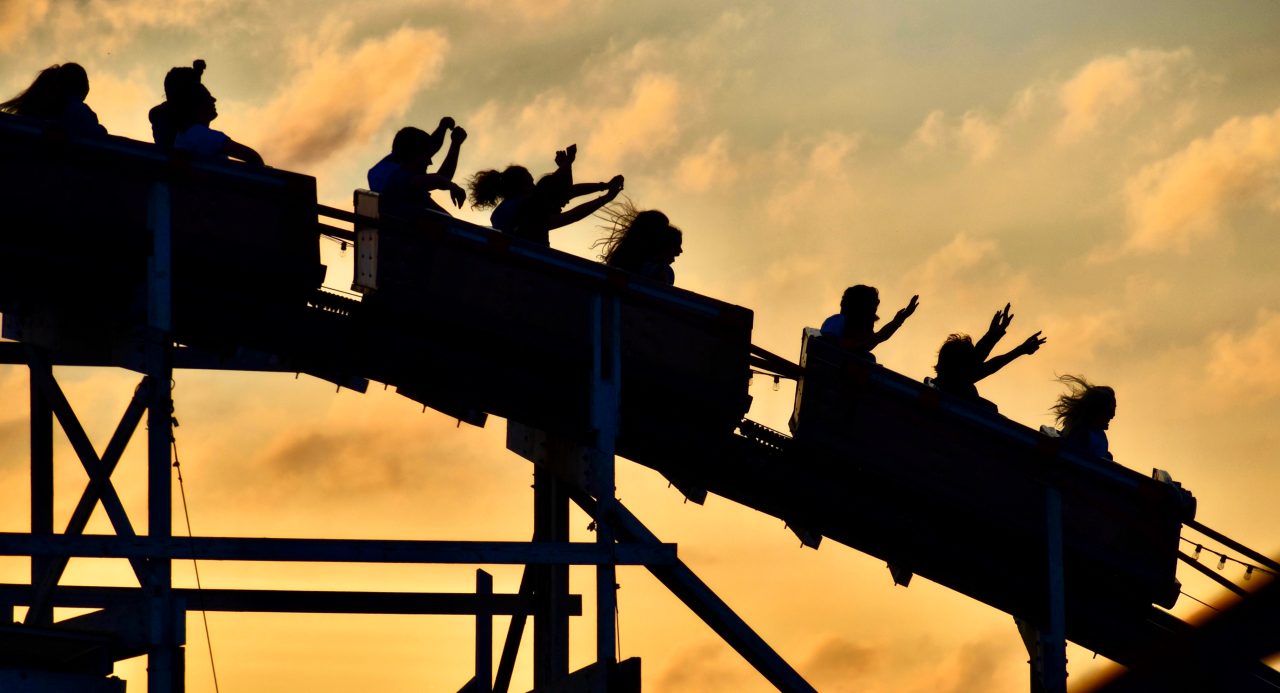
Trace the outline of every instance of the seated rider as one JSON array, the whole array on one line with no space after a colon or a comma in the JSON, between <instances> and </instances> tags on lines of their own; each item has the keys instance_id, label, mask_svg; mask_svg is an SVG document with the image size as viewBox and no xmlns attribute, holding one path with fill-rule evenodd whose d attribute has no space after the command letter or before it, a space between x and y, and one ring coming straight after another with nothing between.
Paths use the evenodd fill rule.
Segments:
<instances>
[{"instance_id":1,"label":"seated rider","mask_svg":"<svg viewBox=\"0 0 1280 693\"><path fill-rule=\"evenodd\" d=\"M470 181L472 204L475 209L492 208L491 221L493 228L542 245L549 245L549 232L588 217L614 200L623 188L624 178L619 175L604 183L573 183L572 165L576 157L576 145L570 145L556 154L557 169L535 182L528 169L513 164L502 171L490 170L478 172ZM575 198L598 192L606 193L564 212L563 207Z\"/></svg>"},{"instance_id":2,"label":"seated rider","mask_svg":"<svg viewBox=\"0 0 1280 693\"><path fill-rule=\"evenodd\" d=\"M831 316L824 321L820 331L824 337L833 338L843 347L873 361L872 349L890 338L915 311L918 306L918 295L914 295L906 306L898 311L893 318L878 331L874 329L875 322L879 320L877 313L880 302L877 289L867 285L855 285L847 288L842 296L839 313Z\"/></svg>"},{"instance_id":3,"label":"seated rider","mask_svg":"<svg viewBox=\"0 0 1280 693\"><path fill-rule=\"evenodd\" d=\"M428 133L416 127L404 127L393 138L392 151L368 171L369 188L383 197L384 204L389 211L415 211L428 210L448 215L447 211L431 198L432 190L447 190L454 205L460 208L465 198L465 191L452 181L461 145L467 137L466 130L456 126L453 118L445 117L440 122L434 133ZM450 146L444 161L436 173L428 173L427 168L442 145L446 129L450 132Z\"/></svg>"},{"instance_id":4,"label":"seated rider","mask_svg":"<svg viewBox=\"0 0 1280 693\"><path fill-rule=\"evenodd\" d=\"M1062 395L1051 409L1061 427L1059 436L1065 441L1062 448L1114 462L1114 458L1109 451L1109 444L1106 433L1117 409L1116 392L1110 387L1091 384L1081 376L1065 375L1058 379L1070 388L1070 392Z\"/></svg>"},{"instance_id":5,"label":"seated rider","mask_svg":"<svg viewBox=\"0 0 1280 693\"><path fill-rule=\"evenodd\" d=\"M1033 355L1046 340L1040 337L1040 332L1033 334L1012 350L999 356L988 358L995 345L1004 335L1013 317L1010 311L1011 305L1007 303L1004 309L995 313L988 330L976 345L967 334L951 334L939 350L933 383L939 390L958 396L988 402L980 398L975 383L994 373L1021 355Z\"/></svg>"},{"instance_id":6,"label":"seated rider","mask_svg":"<svg viewBox=\"0 0 1280 693\"><path fill-rule=\"evenodd\" d=\"M264 164L262 157L253 149L232 139L224 133L208 127L217 116L216 99L202 83L194 82L183 86L177 99L170 101L169 113L174 130L174 150L188 152L200 158L222 159L231 158L259 166Z\"/></svg>"},{"instance_id":7,"label":"seated rider","mask_svg":"<svg viewBox=\"0 0 1280 693\"><path fill-rule=\"evenodd\" d=\"M610 208L609 215L613 223L610 235L597 241L596 245L605 247L600 257L606 265L627 271L669 285L674 285L674 271L671 265L682 252L682 231L670 224L668 217L662 212L655 210L637 211L629 200Z\"/></svg>"}]
</instances>

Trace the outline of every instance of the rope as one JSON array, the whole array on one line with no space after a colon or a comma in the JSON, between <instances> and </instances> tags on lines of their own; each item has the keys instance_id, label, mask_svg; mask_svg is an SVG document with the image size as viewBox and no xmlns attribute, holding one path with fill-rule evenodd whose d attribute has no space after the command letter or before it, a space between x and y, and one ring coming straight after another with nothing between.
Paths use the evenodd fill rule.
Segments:
<instances>
[{"instance_id":1,"label":"rope","mask_svg":"<svg viewBox=\"0 0 1280 693\"><path fill-rule=\"evenodd\" d=\"M209 626L207 618L207 612L203 608L202 585L197 561L194 557L194 546L193 535L184 483L179 460L176 436L172 436L171 439L174 459L173 466L177 473L189 541L193 555L192 559L197 588L197 592L206 639L215 693L220 693Z\"/></svg>"}]
</instances>

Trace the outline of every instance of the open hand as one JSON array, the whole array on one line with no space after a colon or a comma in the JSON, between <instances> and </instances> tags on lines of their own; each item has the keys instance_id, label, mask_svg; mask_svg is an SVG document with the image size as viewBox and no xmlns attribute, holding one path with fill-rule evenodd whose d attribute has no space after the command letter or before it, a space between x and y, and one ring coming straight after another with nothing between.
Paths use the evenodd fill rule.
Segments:
<instances>
[{"instance_id":1,"label":"open hand","mask_svg":"<svg viewBox=\"0 0 1280 693\"><path fill-rule=\"evenodd\" d=\"M1042 338L1040 330L1026 339L1019 347L1021 352L1028 355L1033 354L1040 348L1040 346L1047 342L1047 338Z\"/></svg>"},{"instance_id":2,"label":"open hand","mask_svg":"<svg viewBox=\"0 0 1280 693\"><path fill-rule=\"evenodd\" d=\"M897 312L894 319L896 321L901 322L912 315L916 310L918 306L918 295L913 295L908 304Z\"/></svg>"},{"instance_id":3,"label":"open hand","mask_svg":"<svg viewBox=\"0 0 1280 693\"><path fill-rule=\"evenodd\" d=\"M994 329L1004 330L1009 326L1014 316L1010 313L1011 305L1008 302L1002 311L997 311L991 321L991 328Z\"/></svg>"}]
</instances>

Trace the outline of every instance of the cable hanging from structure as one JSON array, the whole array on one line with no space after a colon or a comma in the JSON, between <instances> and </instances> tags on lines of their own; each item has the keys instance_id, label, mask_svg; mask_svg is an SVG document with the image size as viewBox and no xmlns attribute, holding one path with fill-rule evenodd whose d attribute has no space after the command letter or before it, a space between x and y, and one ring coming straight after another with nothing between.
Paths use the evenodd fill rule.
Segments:
<instances>
[{"instance_id":1,"label":"cable hanging from structure","mask_svg":"<svg viewBox=\"0 0 1280 693\"><path fill-rule=\"evenodd\" d=\"M202 585L197 561L195 554L194 539L187 500L185 492L185 484L181 469L176 438L176 433L171 433L171 443L173 455L173 461L172 466L176 471L183 506L184 516L188 533L188 538L192 553L192 560L200 608L209 656L213 682L215 693L220 693L220 689L216 669L209 626L207 618L207 612L204 608ZM171 430L177 428L178 422L171 403ZM171 390L176 388L176 382L170 380Z\"/></svg>"},{"instance_id":2,"label":"cable hanging from structure","mask_svg":"<svg viewBox=\"0 0 1280 693\"><path fill-rule=\"evenodd\" d=\"M1275 577L1280 576L1280 574L1261 566L1247 562L1225 553L1204 546L1203 542L1197 542L1185 537L1180 537L1181 540L1195 547L1192 557L1198 560L1202 552L1212 554L1218 557L1217 570L1223 570L1228 562L1239 564L1245 569L1244 580L1249 581L1252 577L1253 573L1257 572Z\"/></svg>"}]
</instances>

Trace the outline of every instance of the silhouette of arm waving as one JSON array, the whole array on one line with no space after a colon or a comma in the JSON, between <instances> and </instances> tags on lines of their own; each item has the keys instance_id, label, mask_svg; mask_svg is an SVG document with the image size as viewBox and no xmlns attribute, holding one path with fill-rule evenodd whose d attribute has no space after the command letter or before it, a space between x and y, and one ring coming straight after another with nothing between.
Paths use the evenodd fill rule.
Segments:
<instances>
[{"instance_id":1,"label":"silhouette of arm waving","mask_svg":"<svg viewBox=\"0 0 1280 693\"><path fill-rule=\"evenodd\" d=\"M918 295L913 295L908 304L897 312L894 317L868 339L865 349L870 350L892 337L905 321L914 313L918 306Z\"/></svg>"},{"instance_id":2,"label":"silhouette of arm waving","mask_svg":"<svg viewBox=\"0 0 1280 693\"><path fill-rule=\"evenodd\" d=\"M979 362L986 361L997 343L1005 335L1006 331L1014 316L1010 312L1011 304L1007 303L1003 309L996 312L987 331L975 345L975 360Z\"/></svg>"},{"instance_id":3,"label":"silhouette of arm waving","mask_svg":"<svg viewBox=\"0 0 1280 693\"><path fill-rule=\"evenodd\" d=\"M450 181L455 176L461 144L467 139L467 132L463 128L454 126L450 134L450 144L444 160L436 173Z\"/></svg>"},{"instance_id":4,"label":"silhouette of arm waving","mask_svg":"<svg viewBox=\"0 0 1280 693\"><path fill-rule=\"evenodd\" d=\"M618 174L606 184L606 191L604 195L581 204L571 209L556 215L550 222L549 229L556 229L586 218L590 216L610 202L612 202L622 190L624 185L624 177Z\"/></svg>"},{"instance_id":5,"label":"silhouette of arm waving","mask_svg":"<svg viewBox=\"0 0 1280 693\"><path fill-rule=\"evenodd\" d=\"M984 378L996 372L1020 356L1033 354L1048 340L1040 336L1042 332L1038 331L1029 337L1016 347L1005 354L987 360L979 366L975 375L975 382Z\"/></svg>"}]
</instances>

